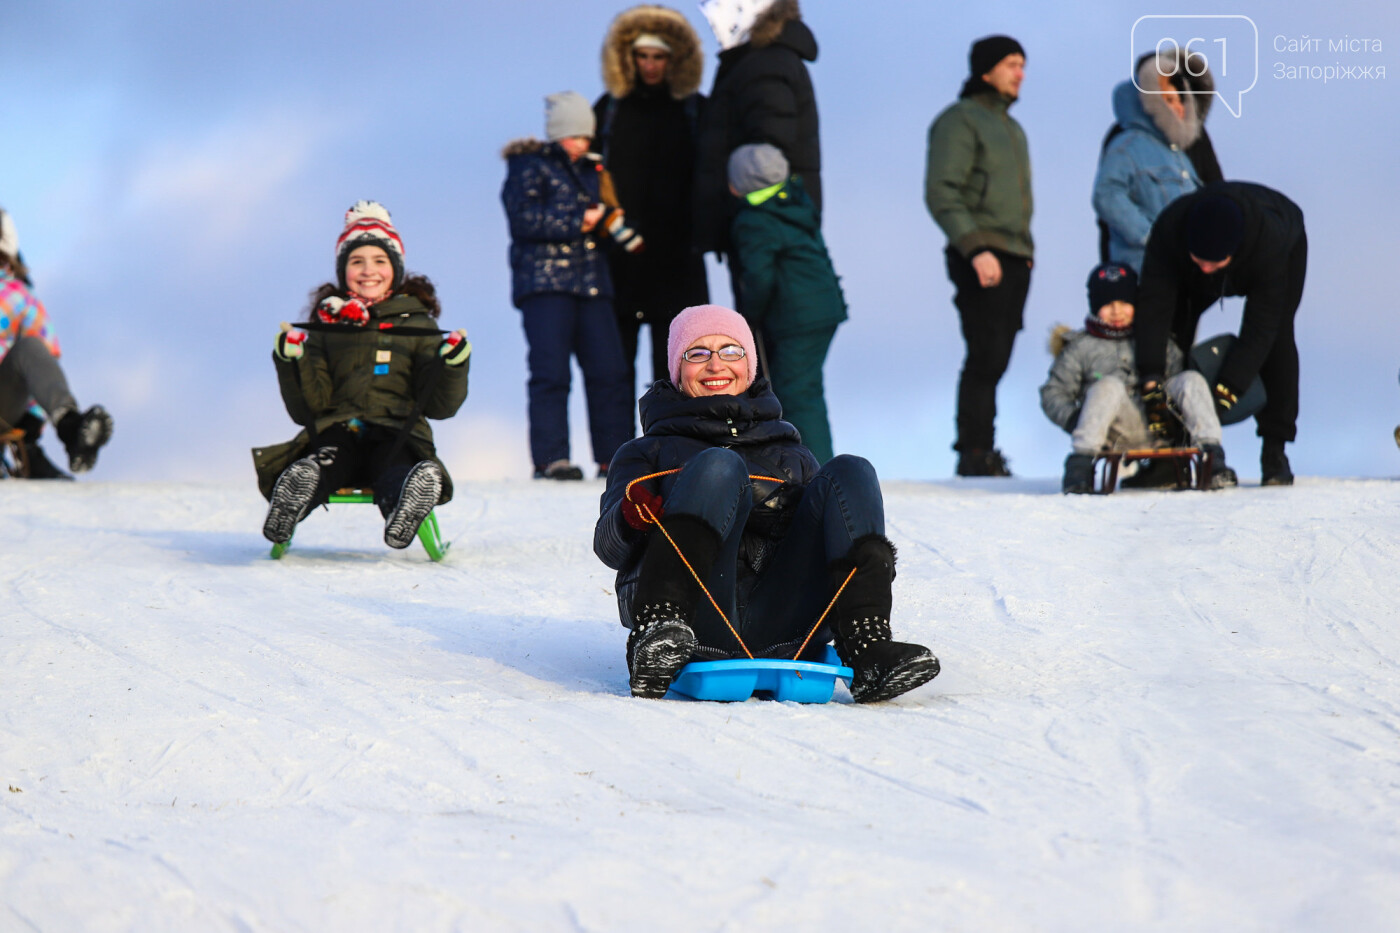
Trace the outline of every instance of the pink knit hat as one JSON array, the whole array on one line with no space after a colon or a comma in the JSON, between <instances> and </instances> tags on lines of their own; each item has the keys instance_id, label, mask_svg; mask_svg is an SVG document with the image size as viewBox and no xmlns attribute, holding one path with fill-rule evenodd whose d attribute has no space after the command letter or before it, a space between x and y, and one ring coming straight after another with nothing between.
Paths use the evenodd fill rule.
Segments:
<instances>
[{"instance_id":1,"label":"pink knit hat","mask_svg":"<svg viewBox=\"0 0 1400 933\"><path fill-rule=\"evenodd\" d=\"M710 335L720 335L731 338L745 349L749 382L756 380L758 363L756 345L751 329L744 317L734 310L711 304L687 307L671 323L668 339L669 372L672 382L678 385L683 354L697 340Z\"/></svg>"}]
</instances>

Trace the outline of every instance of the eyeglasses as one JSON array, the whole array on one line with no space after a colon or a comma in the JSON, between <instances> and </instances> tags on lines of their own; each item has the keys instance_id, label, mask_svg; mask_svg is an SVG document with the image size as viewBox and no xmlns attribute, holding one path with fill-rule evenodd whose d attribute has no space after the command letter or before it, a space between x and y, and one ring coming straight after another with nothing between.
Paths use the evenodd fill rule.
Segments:
<instances>
[{"instance_id":1,"label":"eyeglasses","mask_svg":"<svg viewBox=\"0 0 1400 933\"><path fill-rule=\"evenodd\" d=\"M704 363L709 361L712 355L718 355L721 360L727 362L735 362L746 358L746 350L740 345L728 345L714 351L704 347L694 347L684 351L683 358L686 362L695 363Z\"/></svg>"}]
</instances>

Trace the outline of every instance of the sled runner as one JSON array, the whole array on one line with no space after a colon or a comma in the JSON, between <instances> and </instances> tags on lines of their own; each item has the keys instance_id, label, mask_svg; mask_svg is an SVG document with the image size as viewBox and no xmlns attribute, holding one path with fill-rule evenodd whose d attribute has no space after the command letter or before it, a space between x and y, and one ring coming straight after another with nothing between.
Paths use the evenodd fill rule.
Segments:
<instances>
[{"instance_id":1,"label":"sled runner","mask_svg":"<svg viewBox=\"0 0 1400 933\"><path fill-rule=\"evenodd\" d=\"M437 562L442 560L450 546L450 542L446 542L442 539L435 511L429 513L418 528L417 536L431 560ZM372 493L361 489L344 488L329 496L329 502L333 504L373 504L374 498ZM285 542L273 544L270 555L272 559L280 559L291 545L291 539Z\"/></svg>"},{"instance_id":2,"label":"sled runner","mask_svg":"<svg viewBox=\"0 0 1400 933\"><path fill-rule=\"evenodd\" d=\"M1189 353L1190 367L1201 373L1209 386L1214 387L1225 359L1237 341L1235 336L1227 333L1218 335L1194 346ZM1253 416L1264 407L1267 399L1262 381L1257 375L1234 405L1227 410L1216 409L1222 425L1235 424Z\"/></svg>"},{"instance_id":3,"label":"sled runner","mask_svg":"<svg viewBox=\"0 0 1400 933\"><path fill-rule=\"evenodd\" d=\"M780 701L804 703L825 703L831 700L837 679L843 680L849 686L853 676L852 669L842 665L832 646L825 646L823 662L780 659L751 659L693 662L684 666L670 687L673 691L697 700L736 702L758 695Z\"/></svg>"},{"instance_id":4,"label":"sled runner","mask_svg":"<svg viewBox=\"0 0 1400 933\"><path fill-rule=\"evenodd\" d=\"M1178 489L1194 488L1203 490L1208 489L1211 473L1210 458L1198 447L1170 447L1166 448L1152 448L1102 452L1095 457L1094 468L1097 479L1094 494L1105 495L1111 494L1116 488L1119 467L1123 460L1145 460L1170 459L1176 470Z\"/></svg>"}]
</instances>

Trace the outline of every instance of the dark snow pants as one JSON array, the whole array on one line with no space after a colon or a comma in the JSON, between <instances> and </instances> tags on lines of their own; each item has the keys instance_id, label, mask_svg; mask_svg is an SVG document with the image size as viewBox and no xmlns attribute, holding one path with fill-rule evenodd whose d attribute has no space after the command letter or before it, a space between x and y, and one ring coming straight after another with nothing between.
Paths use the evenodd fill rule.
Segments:
<instances>
[{"instance_id":1,"label":"dark snow pants","mask_svg":"<svg viewBox=\"0 0 1400 933\"><path fill-rule=\"evenodd\" d=\"M953 449L959 451L985 451L995 447L996 389L1008 366L1016 334L1023 326L1023 312L1030 282L1030 262L1024 258L996 251L1002 270L1002 280L996 287L982 288L972 263L950 246L946 251L948 274L956 289L954 303L959 312L962 332L967 349L959 383L956 420L957 436Z\"/></svg>"},{"instance_id":2,"label":"dark snow pants","mask_svg":"<svg viewBox=\"0 0 1400 933\"><path fill-rule=\"evenodd\" d=\"M586 298L560 293L530 295L519 302L528 345L529 437L532 459L538 470L558 460L570 460L568 404L571 382L570 357L576 357L583 373L593 456L597 464L608 464L619 446L632 437L633 386L628 382L628 371L610 299Z\"/></svg>"},{"instance_id":3,"label":"dark snow pants","mask_svg":"<svg viewBox=\"0 0 1400 933\"><path fill-rule=\"evenodd\" d=\"M662 483L665 516L686 515L699 518L719 533L722 545L706 586L755 655L791 655L803 641L834 595L836 586L828 567L849 554L857 538L885 534L883 499L876 472L868 460L850 455L838 456L826 463L805 488L787 531L763 558L758 573L740 584L741 541L755 506L747 461L735 451L716 447L704 451L689 461L671 484ZM743 656L741 649L713 606L702 595L692 623L700 645L716 654ZM833 636L826 622L809 643L824 646ZM670 546L660 535L647 546Z\"/></svg>"},{"instance_id":4,"label":"dark snow pants","mask_svg":"<svg viewBox=\"0 0 1400 933\"><path fill-rule=\"evenodd\" d=\"M402 443L393 457L389 456L399 433L398 429L375 425L364 425L356 428L341 422L318 434L318 459L321 463L322 481L315 505L325 504L331 494L344 487L370 488L382 513L387 514L397 502L405 477L419 459Z\"/></svg>"},{"instance_id":5,"label":"dark snow pants","mask_svg":"<svg viewBox=\"0 0 1400 933\"><path fill-rule=\"evenodd\" d=\"M823 367L836 330L836 324L826 328L780 336L764 333L764 343L768 373L773 391L781 403L784 418L798 428L803 442L822 463L835 456L826 402L824 396Z\"/></svg>"},{"instance_id":6,"label":"dark snow pants","mask_svg":"<svg viewBox=\"0 0 1400 933\"><path fill-rule=\"evenodd\" d=\"M64 413L78 409L57 359L49 351L43 341L36 337L20 337L0 361L0 419L13 428L35 401L46 413L51 421L57 421Z\"/></svg>"}]
</instances>

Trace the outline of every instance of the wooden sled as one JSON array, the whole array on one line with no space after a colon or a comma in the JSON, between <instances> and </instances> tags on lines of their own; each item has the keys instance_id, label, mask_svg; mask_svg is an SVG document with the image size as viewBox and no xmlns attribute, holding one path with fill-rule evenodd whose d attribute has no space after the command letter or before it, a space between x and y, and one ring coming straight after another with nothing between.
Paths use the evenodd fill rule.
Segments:
<instances>
[{"instance_id":1,"label":"wooden sled","mask_svg":"<svg viewBox=\"0 0 1400 933\"><path fill-rule=\"evenodd\" d=\"M431 560L437 562L443 559L451 543L442 539L440 530L434 509L423 521L418 528L417 536ZM342 488L328 498L330 504L374 504L373 492L356 488ZM291 544L290 538L287 542L273 544L270 555L273 560L278 559L285 554Z\"/></svg>"},{"instance_id":2,"label":"wooden sled","mask_svg":"<svg viewBox=\"0 0 1400 933\"><path fill-rule=\"evenodd\" d=\"M1200 490L1208 489L1211 475L1211 460L1199 447L1172 447L1168 448L1148 448L1101 452L1095 457L1094 466L1096 481L1095 494L1108 495L1116 490L1119 468L1123 460L1147 460L1168 459L1172 461L1176 471L1178 489L1194 488Z\"/></svg>"}]
</instances>

